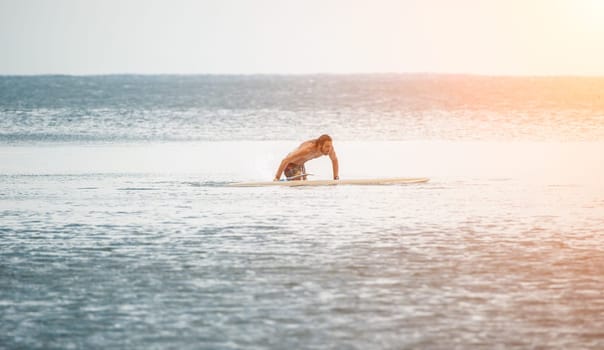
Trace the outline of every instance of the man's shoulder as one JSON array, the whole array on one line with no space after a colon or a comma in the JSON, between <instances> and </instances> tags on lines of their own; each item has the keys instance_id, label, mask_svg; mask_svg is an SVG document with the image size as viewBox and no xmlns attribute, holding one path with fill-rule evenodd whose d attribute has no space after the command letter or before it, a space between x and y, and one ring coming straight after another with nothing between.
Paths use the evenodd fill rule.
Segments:
<instances>
[{"instance_id":1,"label":"man's shoulder","mask_svg":"<svg viewBox=\"0 0 604 350\"><path fill-rule=\"evenodd\" d=\"M301 143L298 147L298 150L309 150L314 149L314 142L311 140Z\"/></svg>"},{"instance_id":2,"label":"man's shoulder","mask_svg":"<svg viewBox=\"0 0 604 350\"><path fill-rule=\"evenodd\" d=\"M305 141L301 144L301 146L305 145L309 145L314 146L315 142L315 140L313 139Z\"/></svg>"}]
</instances>

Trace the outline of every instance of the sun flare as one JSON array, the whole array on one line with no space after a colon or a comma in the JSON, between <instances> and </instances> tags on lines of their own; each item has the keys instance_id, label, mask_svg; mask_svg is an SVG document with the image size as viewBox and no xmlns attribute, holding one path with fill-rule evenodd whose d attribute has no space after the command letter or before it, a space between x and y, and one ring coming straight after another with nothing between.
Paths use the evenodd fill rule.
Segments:
<instances>
[{"instance_id":1,"label":"sun flare","mask_svg":"<svg viewBox=\"0 0 604 350\"><path fill-rule=\"evenodd\" d=\"M572 3L573 9L568 11L573 15L574 24L584 30L591 32L604 33L604 1L598 0L581 0Z\"/></svg>"}]
</instances>

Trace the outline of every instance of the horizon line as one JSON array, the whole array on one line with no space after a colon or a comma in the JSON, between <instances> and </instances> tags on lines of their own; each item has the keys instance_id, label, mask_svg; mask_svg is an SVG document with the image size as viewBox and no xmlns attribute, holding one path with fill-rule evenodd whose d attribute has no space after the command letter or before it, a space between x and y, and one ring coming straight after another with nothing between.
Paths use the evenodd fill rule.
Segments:
<instances>
[{"instance_id":1,"label":"horizon line","mask_svg":"<svg viewBox=\"0 0 604 350\"><path fill-rule=\"evenodd\" d=\"M503 74L469 73L435 72L348 72L344 73L340 72L320 72L298 73L280 73L276 72L272 73L151 73L117 72L115 73L40 73L8 74L0 73L0 77L100 77L123 76L220 76L224 77L247 76L251 77L274 76L286 77L323 76L453 76L461 77L522 78L604 78L604 74Z\"/></svg>"}]
</instances>

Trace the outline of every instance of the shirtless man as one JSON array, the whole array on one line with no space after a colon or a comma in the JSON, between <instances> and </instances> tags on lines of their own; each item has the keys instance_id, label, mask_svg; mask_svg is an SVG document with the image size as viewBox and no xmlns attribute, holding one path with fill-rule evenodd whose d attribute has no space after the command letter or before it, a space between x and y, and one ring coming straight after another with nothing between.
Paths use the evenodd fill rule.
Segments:
<instances>
[{"instance_id":1,"label":"shirtless man","mask_svg":"<svg viewBox=\"0 0 604 350\"><path fill-rule=\"evenodd\" d=\"M283 172L288 180L306 180L305 162L326 155L330 157L332 164L334 181L339 179L338 159L332 144L332 138L328 135L322 135L317 139L315 139L304 142L296 149L287 155L282 161L275 175L274 181L279 181Z\"/></svg>"}]
</instances>

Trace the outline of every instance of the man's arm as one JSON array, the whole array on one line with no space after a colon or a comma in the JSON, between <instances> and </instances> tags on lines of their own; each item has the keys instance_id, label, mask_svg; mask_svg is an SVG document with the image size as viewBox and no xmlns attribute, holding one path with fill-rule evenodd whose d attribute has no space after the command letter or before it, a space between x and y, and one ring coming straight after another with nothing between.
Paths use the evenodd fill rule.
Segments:
<instances>
[{"instance_id":1,"label":"man's arm","mask_svg":"<svg viewBox=\"0 0 604 350\"><path fill-rule=\"evenodd\" d=\"M289 158L291 157L285 157L280 164L273 180L274 181L279 181L282 174L285 168L289 162Z\"/></svg>"},{"instance_id":2,"label":"man's arm","mask_svg":"<svg viewBox=\"0 0 604 350\"><path fill-rule=\"evenodd\" d=\"M338 180L339 178L339 165L337 156L334 149L332 148L331 152L329 154L330 160L331 158L332 164L333 176L334 180Z\"/></svg>"}]
</instances>

